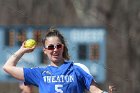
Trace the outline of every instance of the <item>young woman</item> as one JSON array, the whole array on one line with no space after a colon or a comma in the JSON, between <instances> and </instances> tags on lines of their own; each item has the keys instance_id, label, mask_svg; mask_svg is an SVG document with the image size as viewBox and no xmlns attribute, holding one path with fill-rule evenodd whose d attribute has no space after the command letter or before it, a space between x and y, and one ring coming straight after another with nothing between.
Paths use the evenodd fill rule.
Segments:
<instances>
[{"instance_id":1,"label":"young woman","mask_svg":"<svg viewBox=\"0 0 140 93\"><path fill-rule=\"evenodd\" d=\"M3 67L4 70L11 75L17 79L20 80L24 81L27 84L35 85L35 86L39 87L39 92L42 93L84 93L85 90L89 91L91 93L107 93L97 87L93 76L90 73L88 69L85 65L79 63L75 63L71 61L69 61L69 58L68 49L65 43L64 37L62 35L57 29L53 29L49 28L47 32L45 37L43 41L43 46L44 46L43 50L44 52L48 57L50 61L50 65L45 67L45 68L40 67L36 68L26 68L16 67L16 65L21 57L26 53L32 52L35 48L35 46L32 48L25 48L23 43L20 49L13 55L9 58Z\"/></svg>"}]
</instances>

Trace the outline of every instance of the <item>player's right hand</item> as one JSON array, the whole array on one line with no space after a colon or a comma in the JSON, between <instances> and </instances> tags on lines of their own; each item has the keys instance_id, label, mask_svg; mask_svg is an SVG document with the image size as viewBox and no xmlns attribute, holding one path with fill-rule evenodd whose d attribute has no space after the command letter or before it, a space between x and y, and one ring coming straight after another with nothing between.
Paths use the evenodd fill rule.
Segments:
<instances>
[{"instance_id":1,"label":"player's right hand","mask_svg":"<svg viewBox=\"0 0 140 93\"><path fill-rule=\"evenodd\" d=\"M25 40L22 44L22 45L19 50L23 52L24 53L28 53L33 52L36 47L36 45L35 45L31 48L26 48L25 45Z\"/></svg>"}]
</instances>

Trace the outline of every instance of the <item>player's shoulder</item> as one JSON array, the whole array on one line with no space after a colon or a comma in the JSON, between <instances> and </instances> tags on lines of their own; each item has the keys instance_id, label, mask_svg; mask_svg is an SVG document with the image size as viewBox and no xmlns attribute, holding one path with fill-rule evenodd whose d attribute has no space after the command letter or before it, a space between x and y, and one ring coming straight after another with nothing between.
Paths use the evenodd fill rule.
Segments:
<instances>
[{"instance_id":1,"label":"player's shoulder","mask_svg":"<svg viewBox=\"0 0 140 93\"><path fill-rule=\"evenodd\" d=\"M90 74L90 72L88 68L86 68L88 67L81 63L73 63L76 68L79 68L83 70L89 74Z\"/></svg>"}]
</instances>

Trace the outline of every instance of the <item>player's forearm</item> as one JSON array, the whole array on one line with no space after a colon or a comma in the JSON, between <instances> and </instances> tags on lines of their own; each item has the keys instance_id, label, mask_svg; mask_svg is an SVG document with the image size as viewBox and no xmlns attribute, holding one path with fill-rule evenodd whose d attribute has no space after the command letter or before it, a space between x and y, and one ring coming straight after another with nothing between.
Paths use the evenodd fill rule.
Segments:
<instances>
[{"instance_id":1,"label":"player's forearm","mask_svg":"<svg viewBox=\"0 0 140 93\"><path fill-rule=\"evenodd\" d=\"M97 87L95 86L91 86L90 89L90 93L102 93L103 91Z\"/></svg>"},{"instance_id":2,"label":"player's forearm","mask_svg":"<svg viewBox=\"0 0 140 93\"><path fill-rule=\"evenodd\" d=\"M3 67L4 70L6 70L11 67L16 66L21 57L23 56L24 52L21 51L23 50L19 50L12 55L11 56L7 61Z\"/></svg>"},{"instance_id":3,"label":"player's forearm","mask_svg":"<svg viewBox=\"0 0 140 93\"><path fill-rule=\"evenodd\" d=\"M94 81L93 80L90 86L90 91L89 89L90 93L109 93L107 92L106 92L97 87Z\"/></svg>"},{"instance_id":4,"label":"player's forearm","mask_svg":"<svg viewBox=\"0 0 140 93\"><path fill-rule=\"evenodd\" d=\"M94 89L93 91L91 88L90 93L108 93L108 92L98 89Z\"/></svg>"},{"instance_id":5,"label":"player's forearm","mask_svg":"<svg viewBox=\"0 0 140 93\"><path fill-rule=\"evenodd\" d=\"M23 50L19 50L13 54L7 61L3 67L4 71L11 75L17 79L20 80L24 80L23 69L24 68L18 67L16 67L17 64L21 57L23 56L24 52L21 51Z\"/></svg>"}]
</instances>

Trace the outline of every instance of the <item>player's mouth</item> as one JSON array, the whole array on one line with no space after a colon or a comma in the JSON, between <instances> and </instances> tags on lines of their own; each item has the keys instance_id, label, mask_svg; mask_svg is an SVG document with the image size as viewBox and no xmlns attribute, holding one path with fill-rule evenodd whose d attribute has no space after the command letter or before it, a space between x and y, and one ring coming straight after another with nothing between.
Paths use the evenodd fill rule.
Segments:
<instances>
[{"instance_id":1,"label":"player's mouth","mask_svg":"<svg viewBox=\"0 0 140 93\"><path fill-rule=\"evenodd\" d=\"M60 55L58 54L54 54L51 56L57 57Z\"/></svg>"}]
</instances>

